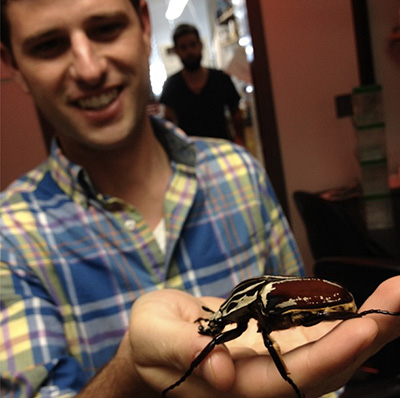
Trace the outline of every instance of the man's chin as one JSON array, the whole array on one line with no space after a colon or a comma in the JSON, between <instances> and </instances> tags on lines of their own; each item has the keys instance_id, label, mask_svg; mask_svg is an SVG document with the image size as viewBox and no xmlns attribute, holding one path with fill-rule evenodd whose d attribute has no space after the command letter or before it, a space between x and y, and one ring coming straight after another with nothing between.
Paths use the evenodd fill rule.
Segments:
<instances>
[{"instance_id":1,"label":"man's chin","mask_svg":"<svg viewBox=\"0 0 400 398\"><path fill-rule=\"evenodd\" d=\"M183 62L184 68L189 71L192 72L194 72L200 69L201 67L201 60L197 60L193 62Z\"/></svg>"},{"instance_id":2,"label":"man's chin","mask_svg":"<svg viewBox=\"0 0 400 398\"><path fill-rule=\"evenodd\" d=\"M186 68L186 70L192 73L197 71L201 69L199 68Z\"/></svg>"}]
</instances>

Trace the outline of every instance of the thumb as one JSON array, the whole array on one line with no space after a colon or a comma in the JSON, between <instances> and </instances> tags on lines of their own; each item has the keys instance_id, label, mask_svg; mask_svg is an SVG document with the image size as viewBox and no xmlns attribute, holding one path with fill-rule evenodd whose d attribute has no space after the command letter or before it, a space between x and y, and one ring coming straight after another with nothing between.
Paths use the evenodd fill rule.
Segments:
<instances>
[{"instance_id":1,"label":"thumb","mask_svg":"<svg viewBox=\"0 0 400 398\"><path fill-rule=\"evenodd\" d=\"M187 382L193 379L199 378L203 380L214 389L218 391L226 391L231 388L235 380L235 367L229 350L223 345L215 345L214 341L211 337L200 335L196 326L192 324L183 324L179 326L176 325L176 330L179 334L179 338L174 340L169 347L169 351L168 355L170 355L169 363L175 364L174 369L170 369L174 376L173 384L180 385L183 381Z\"/></svg>"},{"instance_id":2,"label":"thumb","mask_svg":"<svg viewBox=\"0 0 400 398\"><path fill-rule=\"evenodd\" d=\"M200 352L196 353L196 356L191 366L199 364L199 369L197 373L212 386L219 391L226 391L231 388L235 380L235 367L229 350L223 345L219 345L211 348L213 343L209 342Z\"/></svg>"}]
</instances>

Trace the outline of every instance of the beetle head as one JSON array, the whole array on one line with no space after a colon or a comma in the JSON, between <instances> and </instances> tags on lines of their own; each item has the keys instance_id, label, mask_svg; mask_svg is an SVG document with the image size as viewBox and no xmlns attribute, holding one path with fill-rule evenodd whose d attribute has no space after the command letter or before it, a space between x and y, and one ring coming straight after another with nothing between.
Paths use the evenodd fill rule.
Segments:
<instances>
[{"instance_id":1,"label":"beetle head","mask_svg":"<svg viewBox=\"0 0 400 398\"><path fill-rule=\"evenodd\" d=\"M222 316L221 311L216 311L218 312L213 313L207 321L209 323L205 326L201 325L199 325L199 333L205 335L214 336L222 331L226 325L226 322Z\"/></svg>"}]
</instances>

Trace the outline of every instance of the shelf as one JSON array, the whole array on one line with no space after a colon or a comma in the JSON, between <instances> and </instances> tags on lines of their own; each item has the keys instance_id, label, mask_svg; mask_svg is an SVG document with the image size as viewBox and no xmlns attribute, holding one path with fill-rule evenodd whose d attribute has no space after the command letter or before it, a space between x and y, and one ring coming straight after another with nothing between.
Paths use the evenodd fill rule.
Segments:
<instances>
[{"instance_id":1,"label":"shelf","mask_svg":"<svg viewBox=\"0 0 400 398\"><path fill-rule=\"evenodd\" d=\"M223 24L227 24L230 20L234 19L234 11L232 6L225 11L223 13L218 19L218 23L222 25Z\"/></svg>"}]
</instances>

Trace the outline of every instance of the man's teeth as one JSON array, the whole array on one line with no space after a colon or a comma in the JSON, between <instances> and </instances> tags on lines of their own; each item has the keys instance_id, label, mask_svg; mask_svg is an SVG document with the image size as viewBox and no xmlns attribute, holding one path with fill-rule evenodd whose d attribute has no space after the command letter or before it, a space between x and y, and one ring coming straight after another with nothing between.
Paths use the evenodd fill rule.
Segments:
<instances>
[{"instance_id":1,"label":"man's teeth","mask_svg":"<svg viewBox=\"0 0 400 398\"><path fill-rule=\"evenodd\" d=\"M110 92L88 98L82 99L78 101L78 104L81 108L86 109L92 109L94 110L106 107L108 105L118 96L118 91L119 90L115 89L111 91Z\"/></svg>"}]
</instances>

